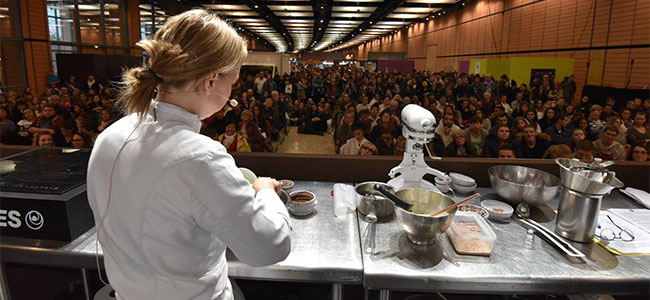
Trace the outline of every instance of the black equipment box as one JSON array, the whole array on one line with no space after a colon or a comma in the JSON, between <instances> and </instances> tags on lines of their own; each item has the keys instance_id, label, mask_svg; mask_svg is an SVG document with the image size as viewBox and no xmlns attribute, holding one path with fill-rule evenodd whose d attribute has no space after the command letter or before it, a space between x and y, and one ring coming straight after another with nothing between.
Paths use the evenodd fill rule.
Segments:
<instances>
[{"instance_id":1,"label":"black equipment box","mask_svg":"<svg viewBox=\"0 0 650 300\"><path fill-rule=\"evenodd\" d=\"M90 155L90 149L42 148L7 157L0 161L0 236L40 239L70 242L93 227L94 223L93 215L88 203L86 191L86 174L88 162Z\"/></svg>"}]
</instances>

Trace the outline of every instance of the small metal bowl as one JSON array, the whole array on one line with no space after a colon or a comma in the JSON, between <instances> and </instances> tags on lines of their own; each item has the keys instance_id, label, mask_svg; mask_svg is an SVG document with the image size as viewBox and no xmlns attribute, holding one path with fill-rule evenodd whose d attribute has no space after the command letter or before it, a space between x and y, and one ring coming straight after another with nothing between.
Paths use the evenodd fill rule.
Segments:
<instances>
[{"instance_id":1,"label":"small metal bowl","mask_svg":"<svg viewBox=\"0 0 650 300\"><path fill-rule=\"evenodd\" d=\"M499 196L509 203L516 205L523 202L531 206L540 206L544 205L556 196L559 191L560 185L560 180L556 177L543 171L537 169L513 165L498 165L489 168L488 171L492 188L496 191Z\"/></svg>"},{"instance_id":2,"label":"small metal bowl","mask_svg":"<svg viewBox=\"0 0 650 300\"><path fill-rule=\"evenodd\" d=\"M419 245L431 245L435 243L438 236L446 231L451 223L456 212L456 208L433 218L429 215L456 203L452 199L442 194L430 190L420 189L404 189L395 193L400 198L413 202L413 206L410 212L398 207L395 210L396 218L401 227L406 233L408 239L413 243Z\"/></svg>"}]
</instances>

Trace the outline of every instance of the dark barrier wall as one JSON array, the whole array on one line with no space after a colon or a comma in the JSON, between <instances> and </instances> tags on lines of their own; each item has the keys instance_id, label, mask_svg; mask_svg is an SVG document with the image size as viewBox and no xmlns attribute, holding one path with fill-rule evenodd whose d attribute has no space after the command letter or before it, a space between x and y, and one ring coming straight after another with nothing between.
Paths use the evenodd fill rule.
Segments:
<instances>
[{"instance_id":1,"label":"dark barrier wall","mask_svg":"<svg viewBox=\"0 0 650 300\"><path fill-rule=\"evenodd\" d=\"M75 75L77 84L85 83L88 75L94 75L96 80L105 86L112 81L119 81L123 68L129 68L141 65L143 59L138 56L114 55L88 54L57 54L57 62L58 72L62 82L66 82L69 75Z\"/></svg>"},{"instance_id":2,"label":"dark barrier wall","mask_svg":"<svg viewBox=\"0 0 650 300\"><path fill-rule=\"evenodd\" d=\"M616 100L616 105L615 110L626 105L626 102L635 98L646 99L650 99L650 90L646 89L628 89L608 87L596 86L592 86L588 85L583 88L582 96L589 96L590 100L590 103L595 104L604 105L607 98L612 97Z\"/></svg>"}]
</instances>

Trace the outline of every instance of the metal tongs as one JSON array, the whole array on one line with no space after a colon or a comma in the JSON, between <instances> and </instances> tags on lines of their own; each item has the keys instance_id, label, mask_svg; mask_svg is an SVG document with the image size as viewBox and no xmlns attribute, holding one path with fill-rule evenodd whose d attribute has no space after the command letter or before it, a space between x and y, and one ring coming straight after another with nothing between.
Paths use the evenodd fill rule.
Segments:
<instances>
[{"instance_id":1,"label":"metal tongs","mask_svg":"<svg viewBox=\"0 0 650 300\"><path fill-rule=\"evenodd\" d=\"M528 218L530 211L528 205L522 204L518 205L516 211L519 221L528 226L529 228L534 230L536 235L556 248L560 250L570 257L585 258L585 255L570 244L551 231L546 228L535 221Z\"/></svg>"}]
</instances>

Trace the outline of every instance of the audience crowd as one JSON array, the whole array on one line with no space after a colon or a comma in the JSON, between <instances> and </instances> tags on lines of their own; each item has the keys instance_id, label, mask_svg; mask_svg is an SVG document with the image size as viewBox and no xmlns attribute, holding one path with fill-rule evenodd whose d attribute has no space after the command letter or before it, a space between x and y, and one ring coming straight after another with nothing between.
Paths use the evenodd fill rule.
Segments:
<instances>
[{"instance_id":1,"label":"audience crowd","mask_svg":"<svg viewBox=\"0 0 650 300\"><path fill-rule=\"evenodd\" d=\"M585 95L573 106L576 89L572 76L559 81L547 75L533 81L530 87L523 83L518 83L504 75L497 79L488 74L484 76L441 72L435 73L418 71L410 74L375 72L339 67L321 69L302 66L290 74L242 74L233 87L231 97L240 103L235 107L228 106L203 121L201 132L222 143L229 152L254 152L273 151L272 143L286 133L288 126L297 126L299 134L331 134L338 155L404 155L406 141L402 135L400 113L407 104L417 104L432 112L438 122L434 140L425 147L431 155L445 157L540 158L574 157L587 161L598 159L648 161L650 99L608 99L604 105L595 104ZM36 95L26 88L21 95L12 90L0 95L0 130L2 144L69 147L91 147L97 135L121 115L114 105L117 91L96 82L93 76L79 84L72 75L64 83L51 73L48 82L49 88L41 95Z\"/></svg>"}]
</instances>

